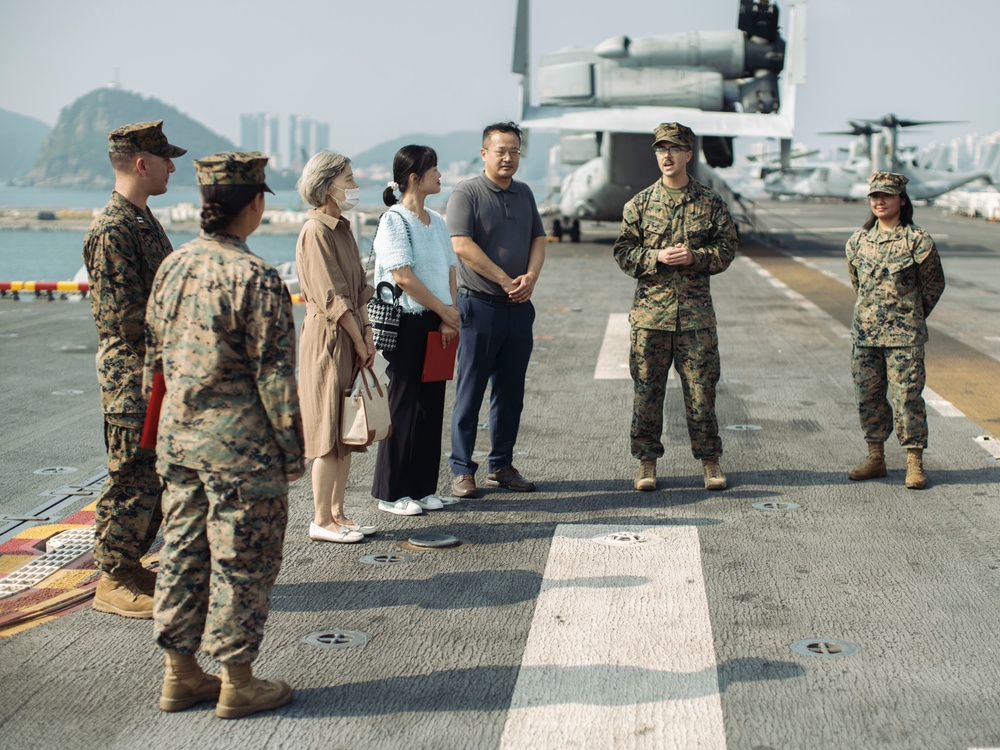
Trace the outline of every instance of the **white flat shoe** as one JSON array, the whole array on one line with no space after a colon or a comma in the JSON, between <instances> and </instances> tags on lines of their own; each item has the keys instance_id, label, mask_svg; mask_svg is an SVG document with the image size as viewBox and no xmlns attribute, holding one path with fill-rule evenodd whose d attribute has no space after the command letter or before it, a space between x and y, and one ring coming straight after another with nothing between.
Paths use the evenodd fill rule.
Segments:
<instances>
[{"instance_id":1,"label":"white flat shoe","mask_svg":"<svg viewBox=\"0 0 1000 750\"><path fill-rule=\"evenodd\" d=\"M408 516L415 515L419 515L423 513L421 506L416 502L409 498L404 498L392 503L385 501L379 501L378 505L378 509L392 514Z\"/></svg>"},{"instance_id":2,"label":"white flat shoe","mask_svg":"<svg viewBox=\"0 0 1000 750\"><path fill-rule=\"evenodd\" d=\"M341 529L346 529L350 531L359 532L365 536L369 536L375 534L378 530L376 526L372 526L360 525L355 522L345 524L341 524Z\"/></svg>"},{"instance_id":3,"label":"white flat shoe","mask_svg":"<svg viewBox=\"0 0 1000 750\"><path fill-rule=\"evenodd\" d=\"M429 495L420 499L416 499L412 501L424 510L440 510L444 505L441 499L434 495Z\"/></svg>"},{"instance_id":4,"label":"white flat shoe","mask_svg":"<svg viewBox=\"0 0 1000 750\"><path fill-rule=\"evenodd\" d=\"M332 532L323 527L311 522L309 532L309 538L314 541L332 542L341 543L356 543L364 540L364 535L358 531L351 530L344 526L340 526L340 532Z\"/></svg>"}]
</instances>

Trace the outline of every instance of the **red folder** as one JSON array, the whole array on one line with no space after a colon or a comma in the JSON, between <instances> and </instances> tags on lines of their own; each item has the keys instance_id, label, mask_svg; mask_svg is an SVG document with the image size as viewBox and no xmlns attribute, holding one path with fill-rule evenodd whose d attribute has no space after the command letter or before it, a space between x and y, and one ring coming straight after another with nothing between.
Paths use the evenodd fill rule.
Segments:
<instances>
[{"instance_id":1,"label":"red folder","mask_svg":"<svg viewBox=\"0 0 1000 750\"><path fill-rule=\"evenodd\" d=\"M440 331L433 331L428 333L427 343L422 375L422 382L448 381L453 379L456 360L458 338L458 334L449 342L448 346L443 348Z\"/></svg>"},{"instance_id":2,"label":"red folder","mask_svg":"<svg viewBox=\"0 0 1000 750\"><path fill-rule=\"evenodd\" d=\"M162 403L165 393L165 380L162 373L155 373L153 382L151 396L147 409L140 441L140 448L150 450L156 450L158 424Z\"/></svg>"}]
</instances>

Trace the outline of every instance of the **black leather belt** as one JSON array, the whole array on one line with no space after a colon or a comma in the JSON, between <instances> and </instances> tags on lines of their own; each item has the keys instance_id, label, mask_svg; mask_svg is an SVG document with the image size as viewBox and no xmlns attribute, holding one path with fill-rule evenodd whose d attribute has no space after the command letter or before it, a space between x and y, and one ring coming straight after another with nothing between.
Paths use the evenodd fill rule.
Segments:
<instances>
[{"instance_id":1,"label":"black leather belt","mask_svg":"<svg viewBox=\"0 0 1000 750\"><path fill-rule=\"evenodd\" d=\"M481 292L462 287L458 287L458 294L474 298L480 300L496 304L516 304L508 296L498 295L494 295Z\"/></svg>"}]
</instances>

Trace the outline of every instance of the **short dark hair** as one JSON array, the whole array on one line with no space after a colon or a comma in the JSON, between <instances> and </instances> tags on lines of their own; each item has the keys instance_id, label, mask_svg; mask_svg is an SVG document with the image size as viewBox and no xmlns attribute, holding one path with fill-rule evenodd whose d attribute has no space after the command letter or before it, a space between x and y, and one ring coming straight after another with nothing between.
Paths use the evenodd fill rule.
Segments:
<instances>
[{"instance_id":1,"label":"short dark hair","mask_svg":"<svg viewBox=\"0 0 1000 750\"><path fill-rule=\"evenodd\" d=\"M519 145L522 139L522 132L516 123L512 121L505 122L493 123L486 126L483 131L483 137L482 141L484 149L487 145L490 134L497 132L515 135L518 139Z\"/></svg>"},{"instance_id":2,"label":"short dark hair","mask_svg":"<svg viewBox=\"0 0 1000 750\"><path fill-rule=\"evenodd\" d=\"M436 152L430 146L408 145L399 149L395 155L393 163L393 179L398 185L401 196L407 189L409 176L413 174L420 178L427 171L437 166L438 160ZM383 201L387 207L394 205L398 202L391 187L387 187L383 193Z\"/></svg>"},{"instance_id":3,"label":"short dark hair","mask_svg":"<svg viewBox=\"0 0 1000 750\"><path fill-rule=\"evenodd\" d=\"M141 152L109 152L109 160L115 172L125 172L129 170L130 166L134 165L135 160L139 156Z\"/></svg>"},{"instance_id":4,"label":"short dark hair","mask_svg":"<svg viewBox=\"0 0 1000 750\"><path fill-rule=\"evenodd\" d=\"M912 203L905 189L899 194L902 199L899 221L899 225L904 227L913 224L913 214L914 212ZM869 217L862 227L866 231L872 229L877 222L877 218L874 213L870 211Z\"/></svg>"},{"instance_id":5,"label":"short dark hair","mask_svg":"<svg viewBox=\"0 0 1000 750\"><path fill-rule=\"evenodd\" d=\"M225 229L256 196L264 191L263 185L201 185L199 189L202 200L201 225L202 230L210 233Z\"/></svg>"}]
</instances>

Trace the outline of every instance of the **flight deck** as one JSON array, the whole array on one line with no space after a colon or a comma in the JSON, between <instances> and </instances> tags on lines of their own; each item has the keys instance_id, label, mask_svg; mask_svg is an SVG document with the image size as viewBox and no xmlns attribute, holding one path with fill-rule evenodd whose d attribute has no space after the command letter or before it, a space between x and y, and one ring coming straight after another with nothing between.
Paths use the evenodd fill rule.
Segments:
<instances>
[{"instance_id":1,"label":"flight deck","mask_svg":"<svg viewBox=\"0 0 1000 750\"><path fill-rule=\"evenodd\" d=\"M1000 746L1000 598L1000 403L1000 226L917 205L914 219L938 241L948 285L929 322L927 490L904 489L905 452L889 437L887 478L851 483L846 473L865 453L850 372L850 309L844 243L867 216L865 204L761 202L756 208L758 234L748 236L730 269L712 279L723 368L717 404L729 490L708 493L689 447L679 383L670 379L657 491L636 493L627 439L633 393L627 367L629 309L634 285L610 256L617 226L584 224L582 243L551 243L535 295L535 339L514 465L539 486L532 495L486 488L481 497L411 518L379 513L369 493L376 451L355 455L346 500L349 516L381 529L360 545L321 544L306 537L313 506L308 477L292 485L285 556L255 673L291 682L296 699L284 708L232 722L218 720L210 703L171 715L157 710L163 663L149 623L98 613L86 606L86 590L96 579L86 552L37 587L22 612L46 605L45 585L77 600L60 615L15 623L15 598L0 599L0 746L31 748L566 748L983 748ZM0 583L44 550L46 536L84 528L105 461L95 361L97 337L86 301L36 301L25 297L0 301L0 403L6 416L0 460L0 514L32 521L0 520ZM458 544L427 548L426 538L445 535ZM489 450L485 409L478 454ZM442 460L440 490L449 487L448 465Z\"/></svg>"}]
</instances>

